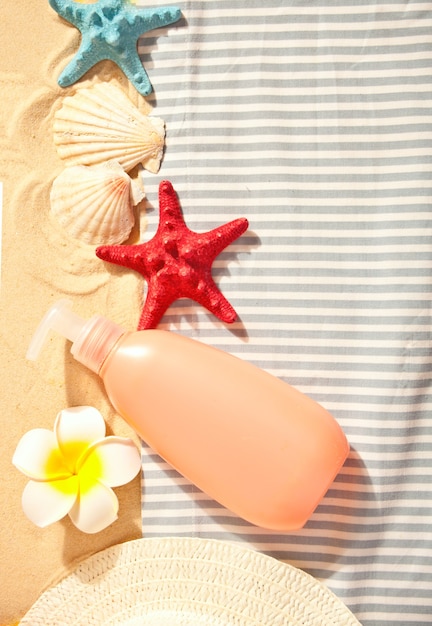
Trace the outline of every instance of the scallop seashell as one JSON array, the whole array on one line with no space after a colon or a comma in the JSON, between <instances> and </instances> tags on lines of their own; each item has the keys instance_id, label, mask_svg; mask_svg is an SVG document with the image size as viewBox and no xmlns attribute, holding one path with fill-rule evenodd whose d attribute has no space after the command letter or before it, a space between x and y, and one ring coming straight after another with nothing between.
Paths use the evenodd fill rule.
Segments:
<instances>
[{"instance_id":1,"label":"scallop seashell","mask_svg":"<svg viewBox=\"0 0 432 626\"><path fill-rule=\"evenodd\" d=\"M164 122L161 118L144 115L135 107L122 90L109 83L100 83L88 88L79 89L74 95L65 98L61 107L54 115L54 140L59 156L68 166L77 165L93 165L112 160L117 161L127 172L140 163L153 174L158 172L163 154L165 133Z\"/></svg>"},{"instance_id":2,"label":"scallop seashell","mask_svg":"<svg viewBox=\"0 0 432 626\"><path fill-rule=\"evenodd\" d=\"M66 168L53 182L50 196L51 212L69 235L87 244L97 245L104 244L108 245L119 244L127 239L133 227L135 220L133 206L143 199L144 194L137 184L126 174L121 166L115 162L108 162L102 165L90 166L79 165Z\"/></svg>"}]
</instances>

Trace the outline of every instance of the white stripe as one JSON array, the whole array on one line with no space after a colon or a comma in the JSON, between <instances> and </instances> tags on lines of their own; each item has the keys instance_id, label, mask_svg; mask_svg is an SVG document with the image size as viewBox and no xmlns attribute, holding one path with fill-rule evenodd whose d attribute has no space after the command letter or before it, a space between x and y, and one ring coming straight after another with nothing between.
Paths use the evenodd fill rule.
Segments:
<instances>
[{"instance_id":1,"label":"white stripe","mask_svg":"<svg viewBox=\"0 0 432 626\"><path fill-rule=\"evenodd\" d=\"M280 76L276 73L273 79L278 79L280 83L277 87L270 87L266 89L266 95L279 98L284 97L310 97L314 99L319 96L336 99L344 95L359 97L359 88L355 85L346 85L316 87L318 85L297 87L293 85L293 78L287 78L280 82ZM255 83L259 83L259 75L250 73L248 79L240 81L238 76L230 74L228 80L226 76L221 76L219 81L214 74L207 78L212 84L212 89L200 88L200 98L212 100L216 95L221 94L220 87L216 88L217 84L222 82L224 91L229 87L229 93L230 97L236 96L250 99L255 98L258 102L263 90ZM165 86L174 87L173 91L164 89L164 98L170 100L178 98L178 88L184 86L185 78L181 73L168 76L158 75L157 82L159 89ZM371 96L389 95L393 96L400 93L401 86L396 80L394 84L384 85L368 85L367 93ZM401 93L402 101L416 101L420 92L426 98L430 91L429 81L425 79L424 83L413 84L413 95L409 90ZM203 77L198 75L187 77L192 89L196 89Z\"/></svg>"},{"instance_id":2,"label":"white stripe","mask_svg":"<svg viewBox=\"0 0 432 626\"><path fill-rule=\"evenodd\" d=\"M406 24L401 19L395 20L385 20L375 23L372 29L370 23L360 21L353 19L353 22L337 21L326 22L327 31L356 32L363 32L369 27L370 43L374 43L378 40L382 41L381 32L386 30L395 34L405 30L408 34L399 38L404 42L410 37L417 38L418 32L410 33L410 26L414 31L413 22ZM315 40L320 24L303 21L293 25L288 20L279 22L274 20L271 25L272 34L285 33L291 32L294 39L308 40L308 35ZM259 21L252 24L246 23L243 27L239 20L234 20L234 24L223 24L223 36L244 32L250 34L251 37L257 37L261 31ZM195 25L191 30L195 36L199 34L208 36L221 34L221 29L219 25L212 26L210 19L203 27ZM420 28L424 29L430 26L431 20L424 17ZM266 33L267 24L264 20L261 30ZM345 41L345 38L338 39L338 45ZM266 13L271 16L271 9L267 9ZM280 16L280 12L274 14L276 18ZM224 12L220 12L220 17L224 16ZM286 11L285 16L290 15ZM322 43L321 37L318 43Z\"/></svg>"},{"instance_id":3,"label":"white stripe","mask_svg":"<svg viewBox=\"0 0 432 626\"><path fill-rule=\"evenodd\" d=\"M283 59L292 66L307 64L323 64L327 62L346 63L356 63L360 60L366 63L370 54L370 60L375 62L378 69L383 62L388 62L426 60L431 58L430 52L426 50L419 51L415 49L422 42L426 44L430 43L430 37L426 35L422 37L416 36L415 41L411 45L414 50L406 50L410 45L405 36L395 42L392 38L392 47L398 45L403 51L396 52L388 49L388 40L383 40L383 46L375 46L370 50L359 43L357 47L358 51L347 54L341 38L332 41L330 50L327 41L324 46L321 39L318 48L319 56L310 54L310 46L303 46L301 41L287 39L283 41L283 46L289 53L288 59L282 55L274 55L266 54L264 59L265 63L273 62L277 64ZM239 41L212 41L209 54L219 51L227 52L227 56L217 55L217 60L223 61L228 65L232 65L232 55L237 50L257 52L257 43L256 39L247 40L243 39ZM184 69L181 55L186 55L190 50L190 44L177 38L175 42L176 51L178 55L176 65L173 59L159 59L157 65L158 69L172 69L174 64L177 68ZM249 54L244 59L240 58L235 59L236 64L248 63L253 60L261 62L264 58L259 55ZM281 41L268 39L265 43L266 52L275 50L280 51ZM204 56L200 62L200 67L217 63L213 58ZM173 37L171 33L169 40L163 45L167 52L173 44ZM141 39L138 50L144 54L147 48ZM352 49L356 49L356 41L350 38L348 46ZM304 54L291 53L291 49L304 51ZM432 17L429 24L432 25Z\"/></svg>"},{"instance_id":4,"label":"white stripe","mask_svg":"<svg viewBox=\"0 0 432 626\"><path fill-rule=\"evenodd\" d=\"M409 99L409 107L404 100L386 101L373 101L373 105L359 107L359 103L350 101L320 102L320 113L329 112L336 116L338 123L344 124L344 118L343 113L347 111L360 118L367 117L374 113L392 113L397 112L400 116L404 111L407 116L413 117L412 109L420 109L421 113L418 122L422 121L421 115L430 117L430 103L428 99L415 99L413 93L407 92L398 95ZM256 117L263 118L263 113L278 113L278 119L290 119L292 113L301 118L308 113L316 113L316 103L301 102L301 106L298 102L285 101L282 107L280 103L261 101L259 108L249 100L241 99L240 103L235 101L230 102L229 111L230 115L245 113L255 113ZM214 92L207 102L204 98L201 104L188 103L188 113L215 113L219 115L225 111L221 104L214 104ZM170 129L179 128L185 128L191 123L185 120L180 123L174 119L170 124ZM207 120L199 121L199 117L193 124L193 128L198 128L209 125ZM376 120L376 124L386 124L385 118L379 116ZM226 129L225 122L229 125L229 116L224 118L224 123L221 127ZM266 119L266 124L271 124L273 118L269 116ZM248 123L246 118L243 123ZM158 102L158 110L161 105Z\"/></svg>"},{"instance_id":5,"label":"white stripe","mask_svg":"<svg viewBox=\"0 0 432 626\"><path fill-rule=\"evenodd\" d=\"M238 298L245 302L250 300L255 304L259 304L261 300L264 307L267 300L278 299L282 304L282 306L286 306L297 301L303 302L309 300L316 304L319 296L320 308L325 308L324 302L326 297L329 301L329 307L336 308L335 303L339 301L345 304L347 303L347 298L345 293L338 293L335 291L330 294L324 289L322 293L304 291L300 293L296 292L281 293L276 291L270 291L266 289L264 292L256 291L254 293L238 294ZM368 292L367 295L354 293L350 301L351 307L354 303L362 306L362 310L369 304L390 302L397 301L399 305L396 312L399 312L403 303L413 305L406 309L406 313L412 313L412 308L417 306L416 300L420 300L423 302L428 302L432 300L432 294L430 291L422 292L415 292L413 291L408 294L399 294L395 289L395 292L381 293ZM225 291L228 286L227 280L224 284ZM187 310L186 306L183 311Z\"/></svg>"},{"instance_id":6,"label":"white stripe","mask_svg":"<svg viewBox=\"0 0 432 626\"><path fill-rule=\"evenodd\" d=\"M305 220L310 219L314 222L308 227L307 232L321 232L321 227L319 231L314 231L314 227L317 223L322 224L327 224L332 235L338 232L338 227L343 228L343 232L355 233L363 229L368 231L372 235L376 229L381 227L386 233L397 234L399 229L390 230L392 223L403 222L403 229L409 229L418 221L427 221L432 224L432 214L428 212L408 212L394 208L391 214L377 212L369 215L350 212L337 216L331 213L323 214L311 212L310 216L303 214L299 214L290 210L289 204L281 214L275 208L270 215L260 211L252 216L255 223L264 223L264 232L273 235L279 233L281 229L268 231L265 227L269 222L281 222L286 228L291 227L292 223L299 223L303 227ZM200 215L200 220L206 221L223 222L227 220L227 213L217 213L212 211L210 215ZM187 203L189 208L199 203L191 200ZM355 230L351 225L355 223ZM350 229L346 225L350 224Z\"/></svg>"},{"instance_id":7,"label":"white stripe","mask_svg":"<svg viewBox=\"0 0 432 626\"><path fill-rule=\"evenodd\" d=\"M328 338L324 337L311 339L306 337L295 335L287 339L279 336L276 343L279 348L299 347L303 349L319 346L323 348L346 348L347 340L334 337ZM199 338L200 342L218 344L217 338L225 346L232 346L231 352L235 352L242 343L242 339L229 335L222 338L208 337L200 333ZM396 348L397 350L403 348L405 344L402 340L387 338L381 340L379 336L373 340L373 345L375 350ZM353 353L357 350L364 348L370 348L371 341L369 338L359 339L354 336L349 340L349 344ZM255 337L253 344L255 346L264 346L271 349L271 340L267 337ZM417 338L413 347L419 349L423 349L430 348L430 338L422 340ZM183 328L185 333L188 330L203 330L200 320L196 325ZM214 326L208 325L205 330L212 330L218 328L217 322ZM180 309L180 314L184 314L188 309ZM295 357L288 353L287 361ZM259 352L260 358L265 359L265 354ZM161 325L161 329L170 325L165 323ZM219 328L223 325L219 323Z\"/></svg>"},{"instance_id":8,"label":"white stripe","mask_svg":"<svg viewBox=\"0 0 432 626\"><path fill-rule=\"evenodd\" d=\"M260 237L265 238L272 238L271 253L286 252L294 245L282 245L272 242L280 238L288 239L295 238L296 242L294 248L295 252L305 252L313 255L313 251L318 251L320 246L325 247L333 245L335 239L338 253L349 253L359 248L366 253L377 253L376 245L355 244L356 240L366 238L372 241L377 238L381 251L390 254L394 252L401 252L401 244L393 245L382 243L387 238L397 237L401 241L417 237L421 240L414 244L406 243L406 252L410 252L410 245L415 246L415 252L431 252L430 244L422 244L425 238L432 236L432 227L413 228L408 221L398 228L376 227L372 228L364 222L360 224L354 229L340 228L340 224L333 225L333 229L321 228L316 230L312 227L305 233L302 227L298 229L299 235L295 229L272 229L260 228ZM232 252L249 252L248 245L230 244L228 250ZM324 242L311 246L302 244L302 238L308 240L314 238L321 238ZM338 240L350 242L343 246ZM246 260L242 259L239 263L243 265ZM349 238L353 238L352 243Z\"/></svg>"},{"instance_id":9,"label":"white stripe","mask_svg":"<svg viewBox=\"0 0 432 626\"><path fill-rule=\"evenodd\" d=\"M213 182L211 180L204 182L198 181L194 183L194 191L219 192L223 189L225 191L237 191L239 188L239 182L231 183L225 181L221 182ZM360 184L353 184L351 187L347 184L339 188L345 192L343 195L344 200L339 199L339 202L346 206L348 200L355 200L359 201L359 195L354 193L354 190L370 192L369 186L365 190L365 183ZM270 188L272 191L280 190L293 189L292 182L280 181L272 181ZM329 182L326 184L316 184L314 190L329 191L337 190L340 184ZM242 185L242 190L246 186L248 191L262 191L262 184L254 181L250 181ZM409 199L412 203L417 201L417 197L419 197L421 201L426 202L425 198L421 196L416 196L419 186L418 184L412 188L412 194L409 195ZM378 192L387 191L392 196L393 190L388 183L382 187L375 185L371 181L371 187L375 188ZM407 198L400 198L395 190L394 194L395 202L407 205ZM362 204L367 203L374 203L375 199L374 196L367 202L368 195L365 199L360 196ZM310 191L311 189L307 184L302 187L298 185L296 190L305 191ZM407 189L407 184L398 182L396 186L399 189ZM180 183L176 187L177 192L185 188L184 183ZM339 155L349 157L350 152L341 151ZM430 187L430 183L425 182L424 186L426 190ZM336 196L331 202L337 204L338 200ZM286 201L289 208L290 203L294 203L292 199ZM380 200L385 204L389 201L384 198ZM299 157L302 158L306 157L304 151ZM227 204L226 197L224 201L225 207ZM325 202L329 203L329 198L327 197ZM250 176L249 170L245 176ZM209 203L213 204L212 198ZM241 154L239 158L244 158ZM294 202L297 203L297 197ZM325 150L320 153L324 154ZM396 148L395 152L399 152Z\"/></svg>"},{"instance_id":10,"label":"white stripe","mask_svg":"<svg viewBox=\"0 0 432 626\"><path fill-rule=\"evenodd\" d=\"M359 364L364 364L370 366L374 364L385 366L386 364L399 365L406 363L406 358L390 356L386 359L381 356L368 355L351 357L348 362L345 354L344 364L348 365ZM312 353L308 354L295 355L295 365L296 367L303 363L310 364L311 359L315 363L324 363L328 364L335 363L341 363L341 357L338 353L337 355ZM276 353L264 355L254 352L242 352L241 355L243 359L252 361L257 358L264 363L281 361L285 363L290 360L289 355ZM410 365L428 363L427 357L420 357L410 356L409 360ZM408 380L411 375L415 380L419 375L417 371L412 373L404 373ZM427 377L428 373L424 375Z\"/></svg>"},{"instance_id":11,"label":"white stripe","mask_svg":"<svg viewBox=\"0 0 432 626\"><path fill-rule=\"evenodd\" d=\"M337 134L340 129L351 128L359 126L363 131L367 130L372 133L380 132L388 126L398 127L398 132L403 132L405 127L409 127L415 124L430 122L430 112L425 108L424 115L426 119L419 121L419 115L393 116L389 115L378 123L366 115L359 112L354 116L336 121L332 117L321 121L320 127L316 129L316 119L308 118L303 115L296 117L289 115L285 110L282 116L265 120L265 126L262 130L267 133L267 129L275 127L277 129L283 128L298 131L299 127L303 129L309 128L326 136L332 136L325 134L330 130ZM260 129L257 126L257 120L261 120L261 114L255 118L239 119L224 119L223 129L230 129L229 136L233 136L231 129L253 129L255 138ZM216 118L187 125L179 122L173 122L170 126L171 134L174 130L199 129L205 129L209 131L208 140L212 135ZM221 111L212 107L210 111L205 105L205 112L217 114ZM269 140L281 140L280 134L268 135ZM240 109L238 113L245 112ZM239 131L239 136L244 137ZM170 143L174 145L172 139ZM231 114L235 113L232 109Z\"/></svg>"},{"instance_id":12,"label":"white stripe","mask_svg":"<svg viewBox=\"0 0 432 626\"><path fill-rule=\"evenodd\" d=\"M357 16L362 14L374 16L374 23L378 22L379 18L387 19L387 14L392 14L398 11L405 20L411 11L416 18L415 12L424 11L431 8L429 2L411 2L406 6L399 3L393 3L389 2L376 5L372 9L369 5L363 6L359 4L344 7L343 4L332 6L325 6L323 2L320 6L315 8L315 12L312 16L319 13L321 24L322 17L328 15L335 18L337 20L342 16L350 17L353 13ZM297 4L292 8L287 5L282 12L280 7L263 6L258 8L249 6L247 8L247 16L256 16L266 18L273 15L277 16L291 13L295 15L303 15L310 19L311 16L311 6L304 6ZM205 17L209 19L218 17L231 15L236 17L243 14L243 8L232 8L225 6L219 9L214 9L214 0L201 0L200 4L205 8ZM199 16L203 15L203 9L195 9L193 1L188 8L187 13L189 17ZM144 4L143 0L138 0L138 4ZM357 21L357 17L353 17L353 21Z\"/></svg>"},{"instance_id":13,"label":"white stripe","mask_svg":"<svg viewBox=\"0 0 432 626\"><path fill-rule=\"evenodd\" d=\"M327 63L328 67L319 67L320 81L335 75L334 63L350 63L355 65L357 69L337 69L337 80L357 78L368 79L373 79L384 72L386 79L394 77L411 79L418 76L430 77L430 71L429 67L412 67L402 70L384 68L380 67L380 63L376 63L373 68L367 67L364 59L360 60L363 65L358 65L360 55L353 55L346 61L343 55L332 58ZM232 61L232 55L225 56L219 55L216 59L211 57L202 59L200 63L200 75L201 79L208 73L218 72L225 64L228 72L223 72L224 79L237 75L242 78L243 70L242 66L247 66L245 70L254 72L250 68L258 67L263 61L261 55L242 57L236 58L234 65ZM308 69L308 65L316 62L316 58L311 57L309 62L302 57L290 56L289 61L292 70L289 79L294 80L301 77L301 80L311 80L316 78L316 69ZM265 56L265 64L271 65L276 68L279 64L282 69L286 69L287 61L286 57L277 55L273 56ZM432 61L432 57L424 54L413 56L412 60ZM158 65L159 70L172 68L171 61L161 61ZM266 80L279 78L279 71L266 72ZM323 57L320 63L325 65L327 60ZM432 29L432 19L429 25ZM392 54L388 56L393 60ZM382 58L381 63L386 62ZM231 52L235 52L235 47ZM180 71L182 66L179 64Z\"/></svg>"}]
</instances>

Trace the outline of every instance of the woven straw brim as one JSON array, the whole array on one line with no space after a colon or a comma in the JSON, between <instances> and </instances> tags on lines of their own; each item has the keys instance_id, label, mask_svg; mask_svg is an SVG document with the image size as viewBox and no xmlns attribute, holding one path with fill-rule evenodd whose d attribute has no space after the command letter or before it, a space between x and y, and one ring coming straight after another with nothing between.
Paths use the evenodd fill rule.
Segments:
<instances>
[{"instance_id":1,"label":"woven straw brim","mask_svg":"<svg viewBox=\"0 0 432 626\"><path fill-rule=\"evenodd\" d=\"M222 541L193 538L152 538L132 541L109 548L88 558L70 575L43 594L21 622L21 626L245 626L360 626L358 622L344 604L326 587L305 572L238 544Z\"/></svg>"}]
</instances>

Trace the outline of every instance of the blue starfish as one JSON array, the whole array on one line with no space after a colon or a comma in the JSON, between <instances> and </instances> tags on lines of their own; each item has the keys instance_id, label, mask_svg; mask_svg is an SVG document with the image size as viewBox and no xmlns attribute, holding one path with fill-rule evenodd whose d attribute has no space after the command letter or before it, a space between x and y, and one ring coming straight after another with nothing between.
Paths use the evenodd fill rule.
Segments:
<instances>
[{"instance_id":1,"label":"blue starfish","mask_svg":"<svg viewBox=\"0 0 432 626\"><path fill-rule=\"evenodd\" d=\"M59 86L66 87L74 83L99 61L110 60L118 65L140 94L145 96L152 92L151 83L139 57L137 49L137 39L145 32L171 24L179 20L181 16L181 10L175 6L160 7L152 9L137 8L131 4L129 0L99 0L95 3L89 4L78 3L73 0L49 0L49 4L59 15L79 29L83 39L76 55L63 71L58 80Z\"/></svg>"}]
</instances>

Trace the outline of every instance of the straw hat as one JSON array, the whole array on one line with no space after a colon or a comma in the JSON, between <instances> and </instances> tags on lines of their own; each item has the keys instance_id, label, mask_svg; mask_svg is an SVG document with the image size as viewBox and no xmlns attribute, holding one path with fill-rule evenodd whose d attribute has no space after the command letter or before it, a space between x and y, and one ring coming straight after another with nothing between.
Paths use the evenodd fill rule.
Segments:
<instances>
[{"instance_id":1,"label":"straw hat","mask_svg":"<svg viewBox=\"0 0 432 626\"><path fill-rule=\"evenodd\" d=\"M341 601L322 584L304 572L251 549L223 541L192 538L151 538L132 541L109 548L88 558L70 575L42 595L21 622L21 626L257 626L359 626L359 623Z\"/></svg>"}]
</instances>

